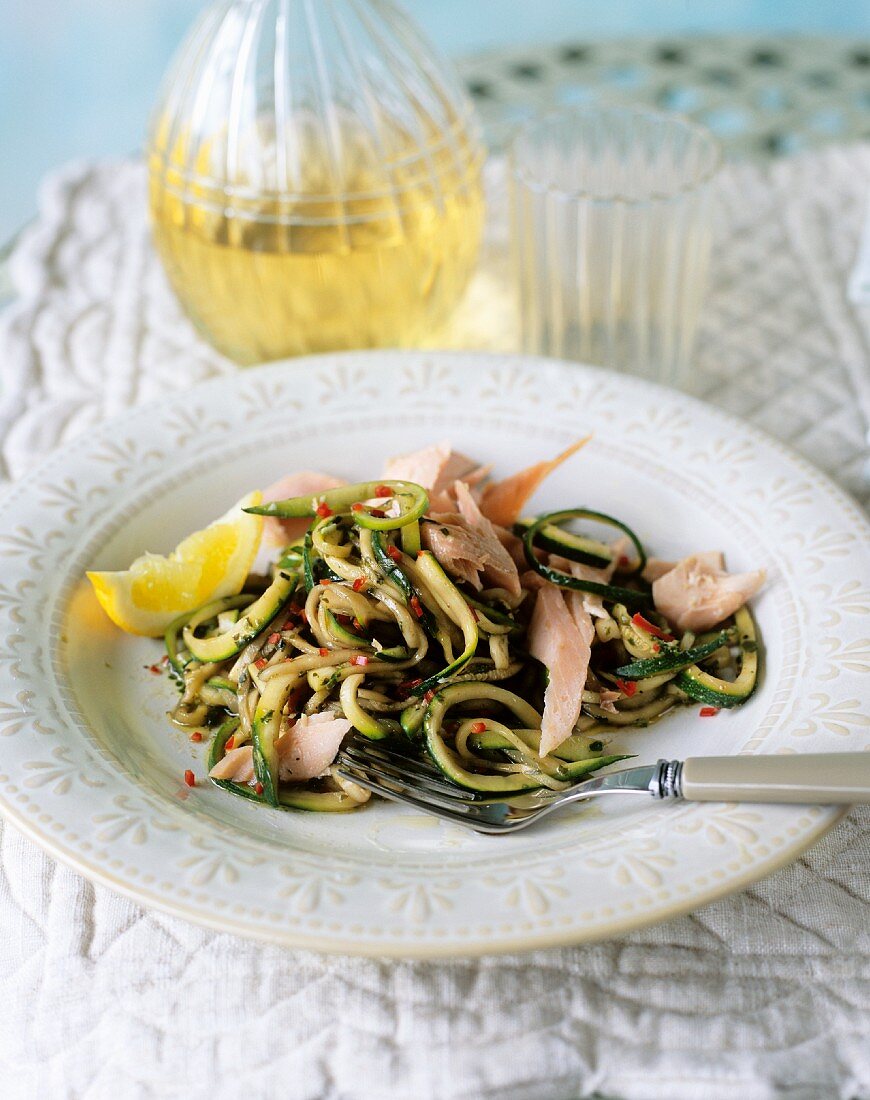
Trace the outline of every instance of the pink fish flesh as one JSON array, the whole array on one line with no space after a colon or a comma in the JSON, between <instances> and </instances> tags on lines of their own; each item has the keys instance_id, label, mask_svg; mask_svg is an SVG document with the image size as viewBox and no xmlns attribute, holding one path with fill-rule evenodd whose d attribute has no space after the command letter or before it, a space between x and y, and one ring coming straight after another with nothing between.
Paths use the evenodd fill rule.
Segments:
<instances>
[{"instance_id":1,"label":"pink fish flesh","mask_svg":"<svg viewBox=\"0 0 870 1100\"><path fill-rule=\"evenodd\" d=\"M538 592L528 632L528 647L531 654L546 666L548 674L548 683L545 694L540 749L541 756L553 752L572 732L580 714L591 651L591 620L578 599L566 599L561 590L547 583Z\"/></svg>"},{"instance_id":2,"label":"pink fish flesh","mask_svg":"<svg viewBox=\"0 0 870 1100\"><path fill-rule=\"evenodd\" d=\"M652 584L652 592L656 609L681 631L703 632L711 629L730 616L758 592L765 580L765 570L758 570L741 574L729 574L714 562L715 555L709 553L688 556Z\"/></svg>"},{"instance_id":3,"label":"pink fish flesh","mask_svg":"<svg viewBox=\"0 0 870 1100\"><path fill-rule=\"evenodd\" d=\"M343 739L351 728L351 722L327 712L301 716L276 742L279 764L279 779L287 781L302 781L316 778L322 775L334 761ZM230 750L209 773L211 778L253 785L255 781L252 748L250 743Z\"/></svg>"}]
</instances>

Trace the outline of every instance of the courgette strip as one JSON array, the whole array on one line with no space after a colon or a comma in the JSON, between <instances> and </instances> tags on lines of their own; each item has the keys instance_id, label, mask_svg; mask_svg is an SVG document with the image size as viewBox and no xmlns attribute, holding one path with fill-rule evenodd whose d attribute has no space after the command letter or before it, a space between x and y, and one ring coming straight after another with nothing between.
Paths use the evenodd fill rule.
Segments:
<instances>
[{"instance_id":1,"label":"courgette strip","mask_svg":"<svg viewBox=\"0 0 870 1100\"><path fill-rule=\"evenodd\" d=\"M649 603L649 594L601 582L585 580L552 568L539 560L534 550L534 541L539 530L547 525L582 515L601 517L610 521L629 535L638 551L641 562L645 564L646 557L641 544L634 534L625 525L602 514L581 509L550 513L533 522L522 537L526 560L532 569L551 583L563 588L598 595L607 601L635 607L646 607Z\"/></svg>"},{"instance_id":2,"label":"courgette strip","mask_svg":"<svg viewBox=\"0 0 870 1100\"><path fill-rule=\"evenodd\" d=\"M540 729L541 715L520 697L505 689L480 683L450 685L436 692L427 709L424 720L425 741L427 750L441 772L459 786L484 794L506 794L539 788L542 782L524 771L507 774L483 774L470 771L463 766L458 757L446 744L441 733L445 716L451 707L463 702L476 701L484 698L500 704L510 711L525 727L520 735ZM555 778L566 782L592 771L630 757L622 755L587 757L565 761L557 768Z\"/></svg>"},{"instance_id":3,"label":"courgette strip","mask_svg":"<svg viewBox=\"0 0 870 1100\"><path fill-rule=\"evenodd\" d=\"M418 521L428 509L428 494L424 488L414 483L396 480L380 480L359 483L326 491L320 494L297 497L250 507L244 510L254 514L284 518L299 518L318 515L318 509L326 508L332 514L349 512L358 526L380 531L394 530ZM362 502L379 496L378 490L388 488L391 497L399 502L401 509L399 517L377 516ZM359 509L353 508L355 504L363 505Z\"/></svg>"},{"instance_id":4,"label":"courgette strip","mask_svg":"<svg viewBox=\"0 0 870 1100\"><path fill-rule=\"evenodd\" d=\"M603 542L564 530L553 524L547 524L538 530L536 541L540 548L567 559L598 568L606 568L613 563L614 554L612 548ZM534 518L521 518L514 525L514 533L521 537L536 522Z\"/></svg>"},{"instance_id":5,"label":"courgette strip","mask_svg":"<svg viewBox=\"0 0 870 1100\"><path fill-rule=\"evenodd\" d=\"M550 755L564 761L569 762L601 757L601 751L593 752L589 747L591 741L587 738L572 734L561 743ZM486 730L484 732L471 734L467 742L474 751L485 751L510 750L511 744L497 732ZM530 749L539 753L540 739L540 729L516 728L512 732L521 738Z\"/></svg>"},{"instance_id":6,"label":"courgette strip","mask_svg":"<svg viewBox=\"0 0 870 1100\"><path fill-rule=\"evenodd\" d=\"M294 575L280 571L265 592L253 603L240 618L231 631L207 638L197 638L189 626L183 629L184 642L189 652L201 662L219 662L236 655L250 642L267 627L289 601L296 589L298 578Z\"/></svg>"},{"instance_id":7,"label":"courgette strip","mask_svg":"<svg viewBox=\"0 0 870 1100\"><path fill-rule=\"evenodd\" d=\"M405 525L401 529L400 534L403 552L413 558L419 553L422 547L421 541L420 524L418 519Z\"/></svg>"},{"instance_id":8,"label":"courgette strip","mask_svg":"<svg viewBox=\"0 0 870 1100\"><path fill-rule=\"evenodd\" d=\"M409 739L417 740L424 723L427 711L427 705L422 702L414 702L400 712L400 723L402 730Z\"/></svg>"},{"instance_id":9,"label":"courgette strip","mask_svg":"<svg viewBox=\"0 0 870 1100\"><path fill-rule=\"evenodd\" d=\"M675 684L695 701L721 708L735 707L748 699L756 688L758 667L757 640L754 619L746 606L736 612L734 617L737 636L735 643L741 650L740 672L732 683L706 672L694 664L684 670L676 677Z\"/></svg>"},{"instance_id":10,"label":"courgette strip","mask_svg":"<svg viewBox=\"0 0 870 1100\"><path fill-rule=\"evenodd\" d=\"M317 582L314 567L315 562L311 530L309 529L305 535L301 553L302 557L302 567L304 586L307 593L311 593Z\"/></svg>"},{"instance_id":11,"label":"courgette strip","mask_svg":"<svg viewBox=\"0 0 870 1100\"><path fill-rule=\"evenodd\" d=\"M362 674L350 675L342 682L339 697L345 718L363 735L373 740L378 740L401 731L399 723L394 720L375 718L358 703L357 693L365 678Z\"/></svg>"},{"instance_id":12,"label":"courgette strip","mask_svg":"<svg viewBox=\"0 0 870 1100\"><path fill-rule=\"evenodd\" d=\"M471 790L486 793L511 793L539 788L542 784L531 776L519 772L506 775L489 775L472 773L462 766L457 756L447 746L441 733L444 718L451 707L470 700L488 699L501 704L526 726L541 728L541 715L532 707L513 693L495 686L475 683L453 685L436 691L425 713L423 725L426 748L439 770L456 784Z\"/></svg>"},{"instance_id":13,"label":"courgette strip","mask_svg":"<svg viewBox=\"0 0 870 1100\"><path fill-rule=\"evenodd\" d=\"M512 617L477 598L463 593L465 601L478 613L478 624L480 631L492 634L504 633L515 634L521 633L523 628Z\"/></svg>"},{"instance_id":14,"label":"courgette strip","mask_svg":"<svg viewBox=\"0 0 870 1100\"><path fill-rule=\"evenodd\" d=\"M378 531L372 534L371 542L374 559L388 581L392 582L400 591L405 599L406 604L416 593L414 587L399 565L389 554L384 535Z\"/></svg>"},{"instance_id":15,"label":"courgette strip","mask_svg":"<svg viewBox=\"0 0 870 1100\"><path fill-rule=\"evenodd\" d=\"M615 604L611 612L613 618L618 624L622 641L630 655L639 659L656 657L655 645L659 644L653 636L635 625L626 607L622 604Z\"/></svg>"},{"instance_id":16,"label":"courgette strip","mask_svg":"<svg viewBox=\"0 0 870 1100\"><path fill-rule=\"evenodd\" d=\"M302 567L302 553L304 542L304 535L301 535L283 547L281 556L276 565L277 570L283 569L289 571L299 571Z\"/></svg>"},{"instance_id":17,"label":"courgette strip","mask_svg":"<svg viewBox=\"0 0 870 1100\"><path fill-rule=\"evenodd\" d=\"M340 623L337 617L330 609L325 608L324 617L329 631L337 641L346 646L351 645L361 646L371 650L371 639L355 633Z\"/></svg>"},{"instance_id":18,"label":"courgette strip","mask_svg":"<svg viewBox=\"0 0 870 1100\"><path fill-rule=\"evenodd\" d=\"M410 650L400 644L386 648L376 649L374 653L374 659L394 664L398 664L409 660L411 656Z\"/></svg>"},{"instance_id":19,"label":"courgette strip","mask_svg":"<svg viewBox=\"0 0 870 1100\"><path fill-rule=\"evenodd\" d=\"M440 671L427 678L412 690L415 695L423 695L445 679L461 670L475 655L479 639L477 620L462 594L448 577L431 551L421 551L416 563L417 571L425 582L430 593L445 613L458 624L463 634L464 648L457 658Z\"/></svg>"},{"instance_id":20,"label":"courgette strip","mask_svg":"<svg viewBox=\"0 0 870 1100\"><path fill-rule=\"evenodd\" d=\"M613 754L613 755L594 757L565 763L557 770L557 778L563 778L569 780L574 780L591 772L625 760L634 759L636 754Z\"/></svg>"},{"instance_id":21,"label":"courgette strip","mask_svg":"<svg viewBox=\"0 0 870 1100\"><path fill-rule=\"evenodd\" d=\"M640 726L658 717L676 705L676 700L673 695L664 694L638 708L624 711L607 711L595 704L585 705L583 709L602 723L608 723L615 726Z\"/></svg>"},{"instance_id":22,"label":"courgette strip","mask_svg":"<svg viewBox=\"0 0 870 1100\"><path fill-rule=\"evenodd\" d=\"M389 555L383 534L375 531L372 535L372 550L375 561L385 575L386 580L391 581L401 593L405 603L411 608L426 634L440 644L448 662L452 657L451 638L439 618L443 619L443 611L439 611L439 615L434 614L427 604L427 600L418 584L417 563L409 558L401 565ZM436 601L435 606L440 608Z\"/></svg>"},{"instance_id":23,"label":"courgette strip","mask_svg":"<svg viewBox=\"0 0 870 1100\"><path fill-rule=\"evenodd\" d=\"M211 601L192 612L185 612L170 623L164 634L164 645L171 665L178 673L183 673L187 663L178 656L178 636L185 626L196 620L195 625L216 617L223 611L233 608L239 608L252 603L257 597L248 593L241 594Z\"/></svg>"},{"instance_id":24,"label":"courgette strip","mask_svg":"<svg viewBox=\"0 0 870 1100\"><path fill-rule=\"evenodd\" d=\"M640 659L619 667L615 671L616 676L627 681L632 681L660 675L667 672L675 672L686 668L702 660L733 640L733 632L726 630L704 644L685 650L677 648L669 649L654 657Z\"/></svg>"},{"instance_id":25,"label":"courgette strip","mask_svg":"<svg viewBox=\"0 0 870 1100\"><path fill-rule=\"evenodd\" d=\"M575 540L580 544L598 542L569 532L561 532L558 525L576 520L589 520L618 529L629 538L637 554L637 564L627 575L633 577L641 574L646 565L647 557L645 550L639 538L629 526L612 516L598 511L586 508L573 508L549 513L532 520L522 520L521 524L528 522L529 526L522 534L523 540L532 531L531 543L543 532L548 531L544 538L555 539L558 533L566 543L568 538ZM609 547L610 553L607 564L613 562L613 554ZM557 552L570 560L570 555L562 553L561 547ZM556 532L549 532L549 528L554 528Z\"/></svg>"},{"instance_id":26,"label":"courgette strip","mask_svg":"<svg viewBox=\"0 0 870 1100\"><path fill-rule=\"evenodd\" d=\"M400 591L406 604L410 605L412 600L416 596L419 603L420 612L419 619L423 627L431 637L440 640L438 623L421 598L421 594L398 562L389 555L384 534L375 531L372 535L372 550L375 561L384 574L385 579L393 583Z\"/></svg>"}]
</instances>

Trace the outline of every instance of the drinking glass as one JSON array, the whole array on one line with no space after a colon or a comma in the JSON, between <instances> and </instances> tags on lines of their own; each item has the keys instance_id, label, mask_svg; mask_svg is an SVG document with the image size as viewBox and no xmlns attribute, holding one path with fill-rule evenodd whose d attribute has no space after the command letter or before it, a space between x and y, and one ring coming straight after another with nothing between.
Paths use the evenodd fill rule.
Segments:
<instances>
[{"instance_id":1,"label":"drinking glass","mask_svg":"<svg viewBox=\"0 0 870 1100\"><path fill-rule=\"evenodd\" d=\"M519 131L511 147L511 209L513 258L520 308L524 351L599 364L690 389L690 357L706 282L711 240L711 184L720 163L720 149L710 132L680 117L643 109L592 107L559 111L528 121Z\"/></svg>"}]
</instances>

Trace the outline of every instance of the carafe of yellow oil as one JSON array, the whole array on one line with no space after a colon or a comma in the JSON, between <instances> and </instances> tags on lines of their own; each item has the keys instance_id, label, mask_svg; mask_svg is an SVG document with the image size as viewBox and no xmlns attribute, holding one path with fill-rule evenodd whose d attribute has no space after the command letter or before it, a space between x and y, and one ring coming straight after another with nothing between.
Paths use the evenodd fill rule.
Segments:
<instances>
[{"instance_id":1,"label":"carafe of yellow oil","mask_svg":"<svg viewBox=\"0 0 870 1100\"><path fill-rule=\"evenodd\" d=\"M200 332L223 353L242 364L326 350L433 343L466 286L477 260L483 217L481 174L483 150L471 105L458 82L391 0L220 0L205 11L178 53L155 110L148 146L149 196L154 242L179 301Z\"/></svg>"}]
</instances>

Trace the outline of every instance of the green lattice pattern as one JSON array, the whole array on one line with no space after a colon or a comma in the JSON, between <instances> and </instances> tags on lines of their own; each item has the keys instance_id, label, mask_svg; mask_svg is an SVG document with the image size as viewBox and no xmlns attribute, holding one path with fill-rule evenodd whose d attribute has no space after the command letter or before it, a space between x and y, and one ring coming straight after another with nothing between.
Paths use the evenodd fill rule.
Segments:
<instances>
[{"instance_id":1,"label":"green lattice pattern","mask_svg":"<svg viewBox=\"0 0 870 1100\"><path fill-rule=\"evenodd\" d=\"M551 46L516 48L466 59L459 66L485 123L491 144L496 148L503 144L516 124L534 112L560 105L593 103L638 104L679 111L712 128L732 157L765 158L836 141L870 138L870 41L841 37L795 37L717 36L622 38L604 41L574 41Z\"/></svg>"}]
</instances>

